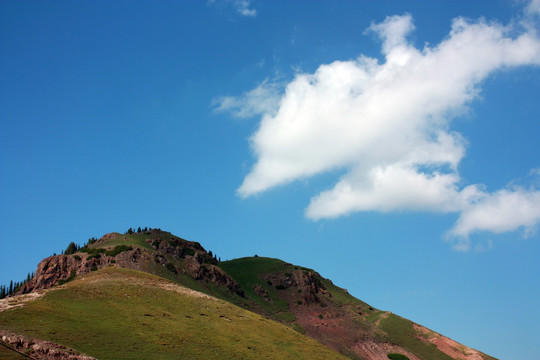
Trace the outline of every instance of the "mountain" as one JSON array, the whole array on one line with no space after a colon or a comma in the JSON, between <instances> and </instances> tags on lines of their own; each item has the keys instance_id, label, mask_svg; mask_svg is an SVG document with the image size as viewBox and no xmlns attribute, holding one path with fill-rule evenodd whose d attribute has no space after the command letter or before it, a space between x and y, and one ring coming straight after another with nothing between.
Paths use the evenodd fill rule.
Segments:
<instances>
[{"instance_id":1,"label":"mountain","mask_svg":"<svg viewBox=\"0 0 540 360\"><path fill-rule=\"evenodd\" d=\"M430 360L491 360L495 358L469 348L413 322L386 311L381 311L355 298L313 270L274 259L256 256L221 262L199 244L157 229L133 231L124 234L110 233L98 240L93 239L80 249L72 243L63 255L48 257L40 262L34 276L19 287L15 295L0 301L0 336L3 344L39 358L106 359L172 359L177 357L199 359L303 359L347 359L381 360L390 359ZM22 356L0 345L0 358Z\"/></svg>"}]
</instances>

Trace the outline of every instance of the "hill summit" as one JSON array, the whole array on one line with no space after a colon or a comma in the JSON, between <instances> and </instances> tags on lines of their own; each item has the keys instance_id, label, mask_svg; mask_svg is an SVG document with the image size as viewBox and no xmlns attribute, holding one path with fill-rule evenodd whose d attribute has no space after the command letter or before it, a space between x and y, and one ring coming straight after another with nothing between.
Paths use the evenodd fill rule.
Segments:
<instances>
[{"instance_id":1,"label":"hill summit","mask_svg":"<svg viewBox=\"0 0 540 360\"><path fill-rule=\"evenodd\" d=\"M4 347L0 347L0 358L6 358L16 350L34 358L97 359L175 359L179 357L198 359L273 359L288 358L324 359L407 360L490 360L494 358L467 347L411 321L386 311L379 310L354 297L314 270L275 259L255 256L223 262L196 242L186 240L160 229L140 229L124 233L109 233L98 239L91 239L81 248L72 242L63 254L46 258L39 263L34 275L16 289L15 294L0 301L0 334Z\"/></svg>"}]
</instances>

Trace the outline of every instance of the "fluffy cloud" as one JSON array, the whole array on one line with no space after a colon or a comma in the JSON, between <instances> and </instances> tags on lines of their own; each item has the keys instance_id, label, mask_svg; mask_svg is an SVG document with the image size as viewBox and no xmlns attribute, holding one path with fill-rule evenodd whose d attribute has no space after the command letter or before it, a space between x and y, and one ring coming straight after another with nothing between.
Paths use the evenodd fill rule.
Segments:
<instances>
[{"instance_id":1,"label":"fluffy cloud","mask_svg":"<svg viewBox=\"0 0 540 360\"><path fill-rule=\"evenodd\" d=\"M459 18L453 21L449 35L435 47L415 48L406 38L414 26L410 15L387 17L382 23L372 24L368 30L378 35L382 42L383 63L366 56L350 61L338 61L320 66L313 74L297 74L277 100L274 92L267 103L258 95L269 84L265 83L242 98L224 98L220 105L221 110L232 109L239 116L261 114L260 126L249 140L257 161L237 191L240 196L247 197L293 181L336 169L348 170L334 187L315 196L306 209L306 215L311 219L332 218L358 211L385 211L404 210L446 212L458 212L461 216L449 235L465 239L475 231L503 232L523 227L530 229L540 221L540 203L536 189L512 188L489 194L479 185L463 186L457 168L465 153L466 144L461 135L450 130L452 119L467 110L467 105L478 96L480 83L494 71L511 67L540 64L540 40L530 26L517 35L514 28L482 20L474 22ZM535 12L536 1L527 8L529 13Z\"/></svg>"},{"instance_id":2,"label":"fluffy cloud","mask_svg":"<svg viewBox=\"0 0 540 360\"><path fill-rule=\"evenodd\" d=\"M535 230L535 226L540 222L540 191L523 189L518 187L513 189L506 189L498 191L492 194L486 194L477 202L470 204L463 209L459 218L455 225L450 231L450 235L460 237L466 237L470 234L477 231L488 231L496 233L500 233L515 230L519 228L523 228L526 236Z\"/></svg>"}]
</instances>

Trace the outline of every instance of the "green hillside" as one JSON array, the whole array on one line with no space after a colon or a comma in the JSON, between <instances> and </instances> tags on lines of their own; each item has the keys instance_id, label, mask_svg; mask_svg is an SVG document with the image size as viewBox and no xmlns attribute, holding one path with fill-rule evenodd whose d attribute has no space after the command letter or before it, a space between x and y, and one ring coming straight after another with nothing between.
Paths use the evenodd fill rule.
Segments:
<instances>
[{"instance_id":1,"label":"green hillside","mask_svg":"<svg viewBox=\"0 0 540 360\"><path fill-rule=\"evenodd\" d=\"M240 308L230 303L207 296L179 286L162 278L133 270L108 267L79 278L61 287L47 292L45 296L22 307L0 312L0 328L28 336L53 341L100 359L292 359L345 359L341 355L307 337L301 335L290 328Z\"/></svg>"},{"instance_id":2,"label":"green hillside","mask_svg":"<svg viewBox=\"0 0 540 360\"><path fill-rule=\"evenodd\" d=\"M299 331L306 334L331 347L353 359L361 359L367 356L371 357L370 352L354 351L360 339L367 343L378 344L382 347L393 346L394 352L408 352L422 359L431 360L449 360L454 359L429 341L426 335L416 330L414 323L388 312L378 310L351 295L345 290L335 285L329 280L322 277L313 270L287 263L277 259L261 257L246 257L219 263L221 267L237 281L245 291L246 298L257 304L264 314L285 323ZM482 358L493 360L494 358L459 345L454 353L461 359L478 359ZM306 303L305 296L309 290L312 302Z\"/></svg>"},{"instance_id":3,"label":"green hillside","mask_svg":"<svg viewBox=\"0 0 540 360\"><path fill-rule=\"evenodd\" d=\"M53 287L43 298L29 303L23 307L0 312L0 330L54 342L101 359L203 359L330 359L347 357L356 360L379 360L387 357L429 360L494 360L488 356L389 312L379 310L360 300L311 269L266 257L247 257L222 262L196 242L186 240L157 228L134 231L124 233L109 233L98 239L92 239L82 247L70 243L64 254L44 259L38 266L35 276L20 287L19 294L32 294ZM2 354L7 350L0 348L0 358L19 358L16 354ZM9 298L1 301L19 301Z\"/></svg>"}]
</instances>

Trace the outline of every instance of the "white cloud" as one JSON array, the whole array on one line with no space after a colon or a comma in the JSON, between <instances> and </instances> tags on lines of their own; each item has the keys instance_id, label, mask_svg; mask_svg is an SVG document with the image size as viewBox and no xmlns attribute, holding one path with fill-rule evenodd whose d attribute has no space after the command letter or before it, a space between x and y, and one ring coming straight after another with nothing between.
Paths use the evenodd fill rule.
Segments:
<instances>
[{"instance_id":1,"label":"white cloud","mask_svg":"<svg viewBox=\"0 0 540 360\"><path fill-rule=\"evenodd\" d=\"M470 234L481 231L488 231L494 233L501 233L510 231L514 231L520 228L524 230L524 235L528 236L535 232L537 224L540 222L540 191L529 189L517 188L500 190L492 194L487 194L478 201L467 205L462 211L458 220L448 234L451 240L458 239L457 245L460 250L467 250L470 244L469 237Z\"/></svg>"},{"instance_id":2,"label":"white cloud","mask_svg":"<svg viewBox=\"0 0 540 360\"><path fill-rule=\"evenodd\" d=\"M220 8L231 6L237 13L243 16L250 17L256 17L257 13L256 9L249 8L251 7L250 0L207 0L207 5L214 6Z\"/></svg>"},{"instance_id":3,"label":"white cloud","mask_svg":"<svg viewBox=\"0 0 540 360\"><path fill-rule=\"evenodd\" d=\"M257 16L257 11L254 9L250 9L250 1L246 0L234 0L233 3L237 10L237 12L244 16L253 17Z\"/></svg>"},{"instance_id":4,"label":"white cloud","mask_svg":"<svg viewBox=\"0 0 540 360\"><path fill-rule=\"evenodd\" d=\"M466 144L461 135L450 130L452 118L467 110L467 105L479 95L481 82L494 71L517 66L540 64L540 40L530 27L515 37L516 29L482 20L474 22L460 18L454 19L449 35L435 47L416 48L406 40L408 33L414 29L411 15L387 17L381 24L373 24L368 28L382 39L383 64L365 55L351 61L338 61L322 65L312 74L298 74L286 87L278 102L273 95L270 106L249 93L240 98L228 98L219 105L221 110L231 109L239 116L261 112L260 128L249 139L257 161L237 191L240 196L247 197L287 183L335 169L346 169L347 173L330 189L314 196L306 210L306 215L311 219L332 218L358 211L390 211L401 210L455 212L462 214L450 234L467 239L470 233L482 230L495 232L510 231L522 227L530 229L540 220L538 216L512 216L510 220L499 223L482 219L480 213L508 214L514 206L518 212L526 209L534 214L540 211L540 202L524 201L530 196L536 199L537 191L518 188L502 190L493 194L486 193L480 184L463 187L457 168L465 153Z\"/></svg>"},{"instance_id":5,"label":"white cloud","mask_svg":"<svg viewBox=\"0 0 540 360\"><path fill-rule=\"evenodd\" d=\"M234 116L240 118L247 118L264 114L273 114L277 108L281 99L279 85L275 83L271 83L265 80L254 89L245 93L240 97L225 96L216 99L212 102L215 107L213 111L220 112L229 112Z\"/></svg>"},{"instance_id":6,"label":"white cloud","mask_svg":"<svg viewBox=\"0 0 540 360\"><path fill-rule=\"evenodd\" d=\"M540 0L532 0L528 5L526 8L526 13L530 15L533 15L540 16Z\"/></svg>"}]
</instances>

